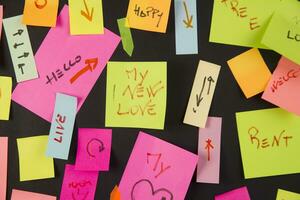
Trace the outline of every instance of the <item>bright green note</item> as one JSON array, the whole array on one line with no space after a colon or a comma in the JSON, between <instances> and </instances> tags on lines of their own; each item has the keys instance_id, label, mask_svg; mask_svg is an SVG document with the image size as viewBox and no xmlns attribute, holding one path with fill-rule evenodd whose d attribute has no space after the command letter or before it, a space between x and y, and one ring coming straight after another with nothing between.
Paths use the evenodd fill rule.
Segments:
<instances>
[{"instance_id":1,"label":"bright green note","mask_svg":"<svg viewBox=\"0 0 300 200\"><path fill-rule=\"evenodd\" d=\"M283 190L279 189L278 188L277 196L276 200L300 200L300 194L296 193Z\"/></svg>"},{"instance_id":2,"label":"bright green note","mask_svg":"<svg viewBox=\"0 0 300 200\"><path fill-rule=\"evenodd\" d=\"M280 4L281 0L218 0L214 0L214 6L211 25L210 36L209 42L212 42L242 46L261 48L267 48L260 43L261 39L266 28L268 22L273 12L277 7Z\"/></svg>"},{"instance_id":3,"label":"bright green note","mask_svg":"<svg viewBox=\"0 0 300 200\"><path fill-rule=\"evenodd\" d=\"M300 64L300 56L299 52L300 46L300 2L296 0L290 0L283 4L282 7L275 12L271 20L263 37L261 42L268 47L279 53L298 64Z\"/></svg>"},{"instance_id":4,"label":"bright green note","mask_svg":"<svg viewBox=\"0 0 300 200\"><path fill-rule=\"evenodd\" d=\"M109 127L130 127L141 128L164 129L166 105L167 89L167 62L109 62L107 66L107 77L106 100L106 115L105 124Z\"/></svg>"},{"instance_id":5,"label":"bright green note","mask_svg":"<svg viewBox=\"0 0 300 200\"><path fill-rule=\"evenodd\" d=\"M133 51L134 47L134 45L130 28L126 27L126 18L122 18L117 20L119 30L122 40L123 49L124 49L126 53L130 56L132 56Z\"/></svg>"},{"instance_id":6,"label":"bright green note","mask_svg":"<svg viewBox=\"0 0 300 200\"><path fill-rule=\"evenodd\" d=\"M298 173L300 172L300 159L298 159L299 155L300 139L300 117L279 108L272 109L267 109L236 113L236 116L240 146L245 178L253 178L287 174Z\"/></svg>"}]
</instances>

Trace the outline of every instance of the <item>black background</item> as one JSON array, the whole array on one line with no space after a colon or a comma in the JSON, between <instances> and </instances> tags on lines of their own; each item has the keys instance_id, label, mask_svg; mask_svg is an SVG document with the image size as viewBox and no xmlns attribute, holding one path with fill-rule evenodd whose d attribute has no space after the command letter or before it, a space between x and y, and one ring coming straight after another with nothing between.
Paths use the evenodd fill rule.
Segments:
<instances>
[{"instance_id":1,"label":"black background","mask_svg":"<svg viewBox=\"0 0 300 200\"><path fill-rule=\"evenodd\" d=\"M235 117L235 112L274 107L272 105L262 100L259 95L247 100L243 95L225 61L245 51L249 48L218 44L208 42L213 2L212 0L197 1L198 13L198 31L199 55L175 56L174 6L172 1L168 26L166 34L147 32L136 30L132 30L135 47L132 58L127 56L120 43L112 57L111 61L168 61L168 90L167 109L165 121L165 127L164 131L152 130L142 130L148 133L195 153L197 153L198 129L182 123L198 63L200 59L215 63L222 66L210 112L210 116L223 116L221 154L220 185L196 183L195 173L185 199L211 200L216 195L238 187L246 185L253 200L275 200L277 189L280 188L300 193L300 174L244 180ZM99 78L81 109L77 115L72 144L68 161L55 160L55 171L56 177L52 179L22 182L19 181L18 156L16 138L23 137L49 134L50 124L12 101L10 121L0 121L0 136L9 136L8 198L9 200L13 188L59 196L65 163L74 163L77 141L77 127L98 128L105 127L105 102L106 68ZM112 154L109 172L100 172L95 199L109 200L109 195L114 186L119 183L137 136L139 129L113 128ZM119 33L116 20L125 16L127 11L128 0L103 0L103 7L105 27L117 34ZM0 61L0 75L12 76L15 88L16 82L4 30L2 30ZM0 0L0 4L4 5L4 18L22 14L25 0ZM28 26L28 28L34 54L48 32L49 28ZM276 67L280 56L272 51L260 50L271 71ZM59 11L60 11L67 0L60 0ZM264 163L256 163L260 165Z\"/></svg>"}]
</instances>

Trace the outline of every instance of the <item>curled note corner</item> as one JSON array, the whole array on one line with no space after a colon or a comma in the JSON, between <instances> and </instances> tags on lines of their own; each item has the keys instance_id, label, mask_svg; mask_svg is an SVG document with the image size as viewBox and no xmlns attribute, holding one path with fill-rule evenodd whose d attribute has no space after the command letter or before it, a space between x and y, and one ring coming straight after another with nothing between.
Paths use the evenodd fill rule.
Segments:
<instances>
[{"instance_id":1,"label":"curled note corner","mask_svg":"<svg viewBox=\"0 0 300 200\"><path fill-rule=\"evenodd\" d=\"M119 187L116 185L112 191L110 195L110 200L121 200L121 194L119 190Z\"/></svg>"}]
</instances>

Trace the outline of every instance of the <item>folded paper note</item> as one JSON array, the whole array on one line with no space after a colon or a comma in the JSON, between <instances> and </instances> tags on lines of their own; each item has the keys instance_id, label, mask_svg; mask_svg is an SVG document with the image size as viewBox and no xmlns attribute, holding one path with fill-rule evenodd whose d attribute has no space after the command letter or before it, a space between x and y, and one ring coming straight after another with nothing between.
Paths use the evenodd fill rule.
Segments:
<instances>
[{"instance_id":1,"label":"folded paper note","mask_svg":"<svg viewBox=\"0 0 300 200\"><path fill-rule=\"evenodd\" d=\"M222 118L214 117L209 117L207 121L206 128L199 128L198 150L198 154L199 158L197 168L197 182L204 183L210 183L217 184L219 183L220 165L221 142L221 134L222 122Z\"/></svg>"},{"instance_id":2,"label":"folded paper note","mask_svg":"<svg viewBox=\"0 0 300 200\"><path fill-rule=\"evenodd\" d=\"M295 158L299 156L300 135L298 134L300 131L300 117L279 108L275 108L271 109L267 109L237 113L236 116L240 146L245 178L254 178L295 173L300 173L300 160Z\"/></svg>"},{"instance_id":3,"label":"folded paper note","mask_svg":"<svg viewBox=\"0 0 300 200\"><path fill-rule=\"evenodd\" d=\"M39 179L54 178L54 164L52 158L46 157L45 153L47 145L48 140L48 136L32 136L34 137L21 138L17 139L19 158L20 181L38 180Z\"/></svg>"},{"instance_id":4,"label":"folded paper note","mask_svg":"<svg viewBox=\"0 0 300 200\"><path fill-rule=\"evenodd\" d=\"M50 157L68 160L69 151L72 137L76 114L77 104L77 98L75 97L59 93L56 93L56 100L55 107L53 115L52 120L48 141L48 145L46 155Z\"/></svg>"},{"instance_id":5,"label":"folded paper note","mask_svg":"<svg viewBox=\"0 0 300 200\"><path fill-rule=\"evenodd\" d=\"M4 6L0 5L0 38L1 40L2 27L3 13L3 7Z\"/></svg>"},{"instance_id":6,"label":"folded paper note","mask_svg":"<svg viewBox=\"0 0 300 200\"><path fill-rule=\"evenodd\" d=\"M263 0L265 1L257 0L215 0L214 5L211 25L210 36L209 41L212 42L244 46L260 48L267 48L259 42L262 37L273 12L280 4L282 0Z\"/></svg>"},{"instance_id":7,"label":"folded paper note","mask_svg":"<svg viewBox=\"0 0 300 200\"><path fill-rule=\"evenodd\" d=\"M195 77L192 90L190 96L189 100L184 119L184 123L188 124L202 128L205 128L208 115L213 97L218 78L220 69L220 66L215 64L200 60L197 71Z\"/></svg>"},{"instance_id":8,"label":"folded paper note","mask_svg":"<svg viewBox=\"0 0 300 200\"><path fill-rule=\"evenodd\" d=\"M70 31L71 35L75 35L96 34L103 34L104 32L103 17L102 0L96 0L92 1L88 0L69 0L70 23Z\"/></svg>"},{"instance_id":9,"label":"folded paper note","mask_svg":"<svg viewBox=\"0 0 300 200\"><path fill-rule=\"evenodd\" d=\"M263 59L258 49L253 48L253 49L247 51L233 58L227 62L235 78L242 90L247 99L258 94L264 91L270 78L271 78L271 73L268 68Z\"/></svg>"},{"instance_id":10,"label":"folded paper note","mask_svg":"<svg viewBox=\"0 0 300 200\"><path fill-rule=\"evenodd\" d=\"M176 146L149 135L142 132L140 132L137 139L122 177L119 187L122 199L144 199L142 200L158 199L163 200L184 199L196 166L198 158L195 154L189 152Z\"/></svg>"},{"instance_id":11,"label":"folded paper note","mask_svg":"<svg viewBox=\"0 0 300 200\"><path fill-rule=\"evenodd\" d=\"M0 120L9 120L10 112L11 101L12 83L12 79L13 78L9 77L0 76Z\"/></svg>"},{"instance_id":12,"label":"folded paper note","mask_svg":"<svg viewBox=\"0 0 300 200\"><path fill-rule=\"evenodd\" d=\"M166 31L168 21L171 2L171 0L156 1L150 0L130 0L128 8L127 15L128 23L129 27L148 31L158 32L165 33Z\"/></svg>"},{"instance_id":13,"label":"folded paper note","mask_svg":"<svg viewBox=\"0 0 300 200\"><path fill-rule=\"evenodd\" d=\"M163 129L164 125L166 108L167 86L167 62L109 62L107 66L107 78L106 101L106 114L105 125L112 127L129 127L144 128Z\"/></svg>"},{"instance_id":14,"label":"folded paper note","mask_svg":"<svg viewBox=\"0 0 300 200\"><path fill-rule=\"evenodd\" d=\"M75 169L81 171L109 171L110 159L111 150L112 134L112 129L103 129L83 128L78 129L78 143L76 161L75 165Z\"/></svg>"},{"instance_id":15,"label":"folded paper note","mask_svg":"<svg viewBox=\"0 0 300 200\"><path fill-rule=\"evenodd\" d=\"M300 115L300 109L299 105L300 99L300 65L297 64L284 57L282 57L279 62L277 67L273 73L272 77L268 84L262 97L263 99L268 101L290 112Z\"/></svg>"},{"instance_id":16,"label":"folded paper note","mask_svg":"<svg viewBox=\"0 0 300 200\"><path fill-rule=\"evenodd\" d=\"M77 111L80 109L92 88L101 74L103 69L120 41L119 37L106 29L103 35L74 36L70 36L69 27L68 6L65 6L59 15L56 28L52 28L47 35L37 52L35 57L39 72L41 78L28 82L18 84L13 93L12 99L19 104L51 123L55 101L55 96L57 92L67 94L78 98L78 104Z\"/></svg>"},{"instance_id":17,"label":"folded paper note","mask_svg":"<svg viewBox=\"0 0 300 200\"><path fill-rule=\"evenodd\" d=\"M278 189L276 200L299 200L300 198L300 194L298 193L291 192L280 189Z\"/></svg>"},{"instance_id":18,"label":"folded paper note","mask_svg":"<svg viewBox=\"0 0 300 200\"><path fill-rule=\"evenodd\" d=\"M66 164L65 168L64 177L61 189L60 200L78 199L93 200L95 195L96 188L98 179L98 172L77 171L73 165Z\"/></svg>"},{"instance_id":19,"label":"folded paper note","mask_svg":"<svg viewBox=\"0 0 300 200\"><path fill-rule=\"evenodd\" d=\"M23 23L29 25L38 26L51 27L55 27L56 25L57 14L58 10L59 0L26 0L23 15Z\"/></svg>"},{"instance_id":20,"label":"folded paper note","mask_svg":"<svg viewBox=\"0 0 300 200\"><path fill-rule=\"evenodd\" d=\"M56 197L54 196L47 195L43 194L30 192L19 190L13 189L12 191L11 200L56 200Z\"/></svg>"},{"instance_id":21,"label":"folded paper note","mask_svg":"<svg viewBox=\"0 0 300 200\"><path fill-rule=\"evenodd\" d=\"M121 35L123 48L128 55L131 56L132 56L133 51L134 47L134 45L132 37L130 28L126 27L126 18L121 18L123 19L118 19L117 21L120 34Z\"/></svg>"},{"instance_id":22,"label":"folded paper note","mask_svg":"<svg viewBox=\"0 0 300 200\"><path fill-rule=\"evenodd\" d=\"M174 1L175 13L175 25L176 47L176 53L177 55L184 54L198 54L198 39L197 16L197 5L196 0L176 0Z\"/></svg>"},{"instance_id":23,"label":"folded paper note","mask_svg":"<svg viewBox=\"0 0 300 200\"><path fill-rule=\"evenodd\" d=\"M296 0L292 0L288 1L284 1L282 6L274 13L269 23L261 42L268 47L298 64L300 64L299 50L300 46L300 12L299 14L300 6L300 2Z\"/></svg>"},{"instance_id":24,"label":"folded paper note","mask_svg":"<svg viewBox=\"0 0 300 200\"><path fill-rule=\"evenodd\" d=\"M240 187L242 188L235 189L231 191L227 192L226 193L215 196L215 200L251 200L249 195L247 187Z\"/></svg>"},{"instance_id":25,"label":"folded paper note","mask_svg":"<svg viewBox=\"0 0 300 200\"><path fill-rule=\"evenodd\" d=\"M7 183L7 176L8 158L8 137L0 137L0 164L1 162L0 169L0 178L1 176L0 183L0 199L4 200L6 199Z\"/></svg>"},{"instance_id":26,"label":"folded paper note","mask_svg":"<svg viewBox=\"0 0 300 200\"><path fill-rule=\"evenodd\" d=\"M17 16L4 19L3 22L5 32L13 64L17 82L21 82L30 80L35 79L39 77L37 70L35 61L28 32L27 26L22 24L21 21L22 15Z\"/></svg>"}]
</instances>

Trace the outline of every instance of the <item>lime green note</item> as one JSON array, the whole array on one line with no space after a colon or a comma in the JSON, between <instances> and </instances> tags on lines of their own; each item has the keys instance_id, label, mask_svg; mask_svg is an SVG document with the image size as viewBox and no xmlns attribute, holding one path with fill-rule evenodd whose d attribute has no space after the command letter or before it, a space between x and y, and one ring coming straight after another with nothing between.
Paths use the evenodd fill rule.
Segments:
<instances>
[{"instance_id":1,"label":"lime green note","mask_svg":"<svg viewBox=\"0 0 300 200\"><path fill-rule=\"evenodd\" d=\"M299 52L300 46L300 2L296 0L290 0L283 4L274 14L261 41L263 44L293 61L298 64L300 64L300 56Z\"/></svg>"},{"instance_id":2,"label":"lime green note","mask_svg":"<svg viewBox=\"0 0 300 200\"><path fill-rule=\"evenodd\" d=\"M300 200L300 194L296 193L283 190L279 189L278 188L277 196L276 200Z\"/></svg>"},{"instance_id":3,"label":"lime green note","mask_svg":"<svg viewBox=\"0 0 300 200\"><path fill-rule=\"evenodd\" d=\"M212 42L228 44L251 47L262 48L267 48L260 43L263 34L265 30L271 16L273 12L277 7L280 4L281 0L218 0L214 0L214 6L210 33L210 37L209 41Z\"/></svg>"},{"instance_id":4,"label":"lime green note","mask_svg":"<svg viewBox=\"0 0 300 200\"><path fill-rule=\"evenodd\" d=\"M33 137L21 138L17 139L19 158L20 181L25 181L41 179L52 178L54 177L54 167L53 158L47 157L45 153L48 141L48 136L35 136Z\"/></svg>"},{"instance_id":5,"label":"lime green note","mask_svg":"<svg viewBox=\"0 0 300 200\"><path fill-rule=\"evenodd\" d=\"M10 111L11 101L12 83L12 78L10 77L0 76L0 120L9 120Z\"/></svg>"},{"instance_id":6,"label":"lime green note","mask_svg":"<svg viewBox=\"0 0 300 200\"><path fill-rule=\"evenodd\" d=\"M132 56L133 48L134 50L134 45L132 37L130 28L126 27L126 22L129 23L126 20L126 18L122 18L117 20L118 25L120 34L121 35L123 48L128 55L131 56Z\"/></svg>"},{"instance_id":7,"label":"lime green note","mask_svg":"<svg viewBox=\"0 0 300 200\"><path fill-rule=\"evenodd\" d=\"M109 62L107 66L107 77L106 100L106 114L105 125L111 127L130 127L141 128L164 129L166 105L167 89L167 62Z\"/></svg>"},{"instance_id":8,"label":"lime green note","mask_svg":"<svg viewBox=\"0 0 300 200\"><path fill-rule=\"evenodd\" d=\"M279 108L272 109L268 109L245 112L236 113L239 140L244 171L245 178L253 178L287 174L298 173L300 172L300 159L296 159L299 157L300 135L300 117Z\"/></svg>"}]
</instances>

